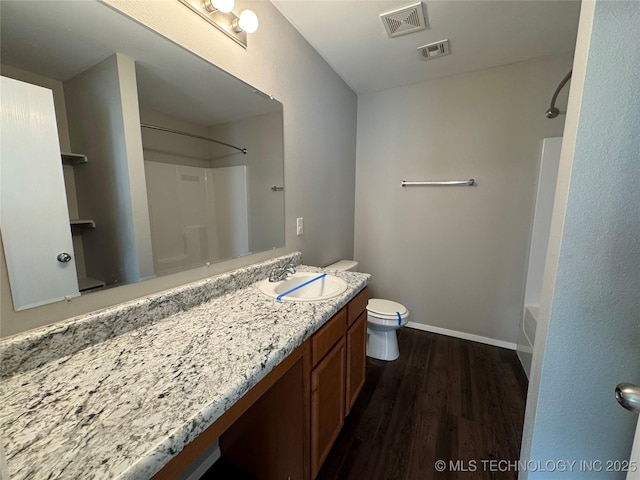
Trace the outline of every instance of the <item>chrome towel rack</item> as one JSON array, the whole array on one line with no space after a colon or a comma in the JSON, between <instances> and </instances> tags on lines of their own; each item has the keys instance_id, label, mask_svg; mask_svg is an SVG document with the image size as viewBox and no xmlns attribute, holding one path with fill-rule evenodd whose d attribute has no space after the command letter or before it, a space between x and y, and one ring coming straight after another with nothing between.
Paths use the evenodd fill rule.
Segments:
<instances>
[{"instance_id":1,"label":"chrome towel rack","mask_svg":"<svg viewBox=\"0 0 640 480\"><path fill-rule=\"evenodd\" d=\"M402 180L401 185L402 187L413 186L472 186L476 185L475 179L472 178L468 180L456 181L410 181Z\"/></svg>"}]
</instances>

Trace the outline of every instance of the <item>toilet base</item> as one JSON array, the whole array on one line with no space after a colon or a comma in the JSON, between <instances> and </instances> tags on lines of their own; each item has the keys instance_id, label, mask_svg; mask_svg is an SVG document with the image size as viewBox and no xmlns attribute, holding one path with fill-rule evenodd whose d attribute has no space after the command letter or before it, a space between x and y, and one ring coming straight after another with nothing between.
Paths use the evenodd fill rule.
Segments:
<instances>
[{"instance_id":1,"label":"toilet base","mask_svg":"<svg viewBox=\"0 0 640 480\"><path fill-rule=\"evenodd\" d=\"M366 355L372 358L388 361L396 360L399 356L399 351L396 332L396 329L381 331L368 328L367 351Z\"/></svg>"}]
</instances>

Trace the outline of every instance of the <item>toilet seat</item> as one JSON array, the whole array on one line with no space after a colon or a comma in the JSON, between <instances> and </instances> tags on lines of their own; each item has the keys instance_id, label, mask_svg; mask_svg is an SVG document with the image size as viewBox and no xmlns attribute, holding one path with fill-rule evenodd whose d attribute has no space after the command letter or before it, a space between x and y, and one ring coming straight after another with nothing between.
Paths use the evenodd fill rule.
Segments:
<instances>
[{"instance_id":1,"label":"toilet seat","mask_svg":"<svg viewBox=\"0 0 640 480\"><path fill-rule=\"evenodd\" d=\"M369 314L367 320L368 326L373 328L378 327L397 328L405 325L408 323L408 319L406 316L401 318L401 322L399 325L397 315L394 319L380 318L376 317Z\"/></svg>"},{"instance_id":2,"label":"toilet seat","mask_svg":"<svg viewBox=\"0 0 640 480\"><path fill-rule=\"evenodd\" d=\"M383 299L370 299L366 308L369 315L377 319L384 320L393 320L397 322L399 313L402 319L408 318L408 311L406 307L399 303Z\"/></svg>"}]
</instances>

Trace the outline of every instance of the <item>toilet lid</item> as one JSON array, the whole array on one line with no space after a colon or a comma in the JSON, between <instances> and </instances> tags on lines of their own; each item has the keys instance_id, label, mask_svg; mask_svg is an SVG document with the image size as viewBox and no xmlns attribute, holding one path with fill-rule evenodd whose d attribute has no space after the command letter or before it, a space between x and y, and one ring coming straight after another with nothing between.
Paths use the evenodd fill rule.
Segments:
<instances>
[{"instance_id":1,"label":"toilet lid","mask_svg":"<svg viewBox=\"0 0 640 480\"><path fill-rule=\"evenodd\" d=\"M397 318L397 312L404 318L408 313L407 307L399 303L382 299L369 299L367 306L367 311L370 313L383 318Z\"/></svg>"}]
</instances>

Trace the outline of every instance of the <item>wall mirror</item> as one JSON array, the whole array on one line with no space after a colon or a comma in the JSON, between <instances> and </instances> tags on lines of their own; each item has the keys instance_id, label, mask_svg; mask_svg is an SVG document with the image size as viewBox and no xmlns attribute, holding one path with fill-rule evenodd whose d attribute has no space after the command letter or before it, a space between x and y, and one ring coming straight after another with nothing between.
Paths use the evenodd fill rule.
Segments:
<instances>
[{"instance_id":1,"label":"wall mirror","mask_svg":"<svg viewBox=\"0 0 640 480\"><path fill-rule=\"evenodd\" d=\"M43 125L14 125L3 113L2 152L2 236L15 310L23 309L95 291L284 246L283 137L282 104L98 1L4 1L0 2L3 112L12 111L5 102L17 102L41 123L46 118L47 100L43 112L36 114L35 97L46 88L53 101L53 134L57 136L57 154L47 147ZM62 191L64 207L60 213L53 207ZM20 134L11 142L5 134L13 128ZM57 244L55 230L61 230L62 240Z\"/></svg>"}]
</instances>

